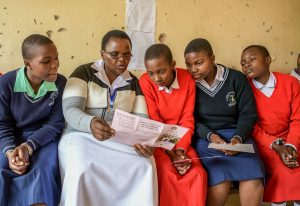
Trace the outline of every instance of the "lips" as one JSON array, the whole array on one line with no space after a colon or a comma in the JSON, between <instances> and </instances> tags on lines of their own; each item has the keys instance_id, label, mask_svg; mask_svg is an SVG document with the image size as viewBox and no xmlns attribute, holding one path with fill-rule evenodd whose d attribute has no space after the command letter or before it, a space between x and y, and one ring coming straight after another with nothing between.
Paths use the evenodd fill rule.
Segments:
<instances>
[{"instance_id":1,"label":"lips","mask_svg":"<svg viewBox=\"0 0 300 206\"><path fill-rule=\"evenodd\" d=\"M245 72L247 76L248 75L250 74L254 71L253 70L252 68L247 68Z\"/></svg>"}]
</instances>

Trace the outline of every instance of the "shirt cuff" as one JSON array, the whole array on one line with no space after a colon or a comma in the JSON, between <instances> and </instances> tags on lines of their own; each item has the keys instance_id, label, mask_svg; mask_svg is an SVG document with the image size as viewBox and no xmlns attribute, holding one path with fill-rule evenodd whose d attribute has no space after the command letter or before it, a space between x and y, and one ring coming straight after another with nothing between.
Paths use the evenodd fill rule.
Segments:
<instances>
[{"instance_id":1,"label":"shirt cuff","mask_svg":"<svg viewBox=\"0 0 300 206\"><path fill-rule=\"evenodd\" d=\"M290 146L294 148L296 152L297 150L296 146L292 145L294 144L287 143L287 144L284 145L286 146Z\"/></svg>"},{"instance_id":2,"label":"shirt cuff","mask_svg":"<svg viewBox=\"0 0 300 206\"><path fill-rule=\"evenodd\" d=\"M209 132L207 135L206 140L207 138L208 142L212 142L210 141L210 137L213 133L214 132Z\"/></svg>"},{"instance_id":3,"label":"shirt cuff","mask_svg":"<svg viewBox=\"0 0 300 206\"><path fill-rule=\"evenodd\" d=\"M241 144L242 142L243 144L242 137L238 135L235 135L231 138L235 138L234 137L239 139Z\"/></svg>"},{"instance_id":4,"label":"shirt cuff","mask_svg":"<svg viewBox=\"0 0 300 206\"><path fill-rule=\"evenodd\" d=\"M15 149L15 145L10 145L12 146L8 146L3 149L3 151L2 151L5 156L6 154L6 152L11 151Z\"/></svg>"},{"instance_id":5,"label":"shirt cuff","mask_svg":"<svg viewBox=\"0 0 300 206\"><path fill-rule=\"evenodd\" d=\"M25 143L29 145L33 151L33 152L39 148L39 145L37 141L33 139L30 139L25 142Z\"/></svg>"}]
</instances>

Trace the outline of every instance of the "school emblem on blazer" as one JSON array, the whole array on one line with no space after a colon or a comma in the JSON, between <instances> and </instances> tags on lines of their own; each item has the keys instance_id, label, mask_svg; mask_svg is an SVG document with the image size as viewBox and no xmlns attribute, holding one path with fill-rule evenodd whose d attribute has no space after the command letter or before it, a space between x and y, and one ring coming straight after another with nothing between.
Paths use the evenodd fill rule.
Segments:
<instances>
[{"instance_id":1,"label":"school emblem on blazer","mask_svg":"<svg viewBox=\"0 0 300 206\"><path fill-rule=\"evenodd\" d=\"M49 106L52 106L54 104L55 100L56 99L58 95L58 91L53 92L50 96L51 102L50 101Z\"/></svg>"},{"instance_id":2,"label":"school emblem on blazer","mask_svg":"<svg viewBox=\"0 0 300 206\"><path fill-rule=\"evenodd\" d=\"M231 107L236 105L237 104L235 92L233 91L231 92L229 92L226 96L226 101L228 102L228 106Z\"/></svg>"}]
</instances>

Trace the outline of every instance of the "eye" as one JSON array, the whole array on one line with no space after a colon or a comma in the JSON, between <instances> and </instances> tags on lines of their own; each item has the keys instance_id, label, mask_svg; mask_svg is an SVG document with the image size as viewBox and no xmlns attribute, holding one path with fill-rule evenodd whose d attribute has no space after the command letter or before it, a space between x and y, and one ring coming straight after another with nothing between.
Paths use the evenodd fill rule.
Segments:
<instances>
[{"instance_id":1,"label":"eye","mask_svg":"<svg viewBox=\"0 0 300 206\"><path fill-rule=\"evenodd\" d=\"M112 52L108 53L112 58L117 58L119 56L119 52Z\"/></svg>"},{"instance_id":2,"label":"eye","mask_svg":"<svg viewBox=\"0 0 300 206\"><path fill-rule=\"evenodd\" d=\"M191 67L191 64L186 63L186 67L189 68Z\"/></svg>"},{"instance_id":3,"label":"eye","mask_svg":"<svg viewBox=\"0 0 300 206\"><path fill-rule=\"evenodd\" d=\"M200 66L205 62L200 61L202 62L196 62L196 65Z\"/></svg>"},{"instance_id":4,"label":"eye","mask_svg":"<svg viewBox=\"0 0 300 206\"><path fill-rule=\"evenodd\" d=\"M50 62L50 60L46 60L45 62L45 60L40 63L45 64L49 64Z\"/></svg>"},{"instance_id":5,"label":"eye","mask_svg":"<svg viewBox=\"0 0 300 206\"><path fill-rule=\"evenodd\" d=\"M153 76L153 72L147 72L149 76Z\"/></svg>"},{"instance_id":6,"label":"eye","mask_svg":"<svg viewBox=\"0 0 300 206\"><path fill-rule=\"evenodd\" d=\"M255 57L251 57L250 60L251 63L253 61L257 59Z\"/></svg>"},{"instance_id":7,"label":"eye","mask_svg":"<svg viewBox=\"0 0 300 206\"><path fill-rule=\"evenodd\" d=\"M161 69L159 73L162 74L164 74L166 70L165 69Z\"/></svg>"}]
</instances>

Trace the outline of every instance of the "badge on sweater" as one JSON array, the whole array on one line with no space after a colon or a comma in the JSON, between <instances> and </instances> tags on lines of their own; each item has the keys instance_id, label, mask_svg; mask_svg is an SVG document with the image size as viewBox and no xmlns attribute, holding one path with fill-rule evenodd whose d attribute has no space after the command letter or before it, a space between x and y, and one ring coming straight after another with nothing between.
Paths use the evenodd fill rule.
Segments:
<instances>
[{"instance_id":1,"label":"badge on sweater","mask_svg":"<svg viewBox=\"0 0 300 206\"><path fill-rule=\"evenodd\" d=\"M235 92L233 91L229 92L226 96L226 101L228 102L228 106L231 107L235 106L237 104Z\"/></svg>"},{"instance_id":2,"label":"badge on sweater","mask_svg":"<svg viewBox=\"0 0 300 206\"><path fill-rule=\"evenodd\" d=\"M56 91L52 93L50 97L51 101L49 104L49 106L50 106L54 105L55 99L56 99L58 95L58 91Z\"/></svg>"}]
</instances>

